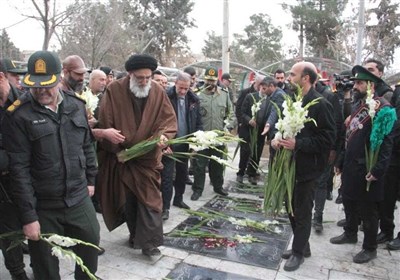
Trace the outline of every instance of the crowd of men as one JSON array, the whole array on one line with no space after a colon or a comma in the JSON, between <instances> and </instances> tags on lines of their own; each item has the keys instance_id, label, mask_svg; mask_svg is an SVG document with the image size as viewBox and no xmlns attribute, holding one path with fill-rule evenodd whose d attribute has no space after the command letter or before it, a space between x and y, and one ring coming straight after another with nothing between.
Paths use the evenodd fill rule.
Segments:
<instances>
[{"instance_id":1,"label":"crowd of men","mask_svg":"<svg viewBox=\"0 0 400 280\"><path fill-rule=\"evenodd\" d=\"M0 60L0 105L1 111L0 140L0 234L22 229L28 241L28 250L35 279L60 279L58 262L47 243L40 238L42 233L56 233L100 245L100 228L95 211L102 213L106 227L111 231L126 222L129 231L128 244L149 257L160 255L159 246L163 244L163 220L168 220L170 205L185 209L191 208L183 199L187 182L192 183L191 201L197 201L203 194L207 171L214 192L223 196L229 195L224 188L224 166L210 157L223 158L224 146L200 151L190 163L193 173L193 183L188 179L189 169L188 158L175 161L165 155L176 152L189 153L188 144L166 145L169 139L185 136L200 130L206 131L217 130L233 131L235 124L241 140L239 166L236 181L243 184L246 175L250 184L256 185L260 179L259 165L265 144L269 144L269 163L273 164L274 155L278 149L294 150L296 170L292 204L293 212L289 217L294 236L292 248L283 253L282 258L287 260L283 269L294 272L311 254L309 239L312 227L320 234L323 230L323 212L326 199L332 199L331 183L334 172L342 177L341 195L346 215L343 235L329 239L332 244L356 243L359 225L362 221L364 236L362 249L352 260L357 263L366 263L377 256L376 249L378 243L388 242L387 247L392 250L400 250L400 233L394 238L394 210L400 187L400 129L398 120L382 141L376 163L369 171L366 166L365 146L369 144L373 124L366 101L367 92L371 91L377 102L377 115L382 108L392 108L399 119L400 87L393 90L382 80L383 66L378 60L368 60L364 66L356 66L350 71L354 86L345 88L343 92L333 92L318 75L318 69L311 62L299 62L293 65L287 77L282 69L276 70L273 76L256 75L250 86L240 91L237 98L231 88L232 76L226 72L219 80L217 68L211 66L204 69L204 83L198 85L196 69L189 67L178 73L172 86L168 85L167 77L157 69L158 61L148 54L133 54L125 63L126 72L116 80L110 66L90 71L88 86L83 83L89 70L78 55L67 56L62 62L55 53L39 50L30 56L26 69L20 69L9 59ZM316 105L310 107L308 116L315 121L307 123L295 138L275 139L277 121L285 99L295 97L294 85L300 86L303 106L317 99ZM28 279L24 269L22 244L8 251L10 241L0 240L5 263L13 279ZM151 137L160 137L156 148L143 156L124 162L116 156L119 152ZM77 245L74 250L93 274L97 271L98 255L105 252L91 247ZM77 265L74 279L90 279Z\"/></svg>"}]
</instances>

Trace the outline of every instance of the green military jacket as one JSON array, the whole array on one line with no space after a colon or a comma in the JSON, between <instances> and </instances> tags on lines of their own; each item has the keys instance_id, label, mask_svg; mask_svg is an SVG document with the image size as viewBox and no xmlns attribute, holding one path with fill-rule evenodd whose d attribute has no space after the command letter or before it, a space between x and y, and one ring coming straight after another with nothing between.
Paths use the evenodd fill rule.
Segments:
<instances>
[{"instance_id":1,"label":"green military jacket","mask_svg":"<svg viewBox=\"0 0 400 280\"><path fill-rule=\"evenodd\" d=\"M202 119L204 131L217 130L222 130L226 129L231 130L233 127L233 109L232 104L230 100L228 92L219 87L218 86L214 93L211 92L204 88L198 91L197 94L200 100L200 112Z\"/></svg>"}]
</instances>

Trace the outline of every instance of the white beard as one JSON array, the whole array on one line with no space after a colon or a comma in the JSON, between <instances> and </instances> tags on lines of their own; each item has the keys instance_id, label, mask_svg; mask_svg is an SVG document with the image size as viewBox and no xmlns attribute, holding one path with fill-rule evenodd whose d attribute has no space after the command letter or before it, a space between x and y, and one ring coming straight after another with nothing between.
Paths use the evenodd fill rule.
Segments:
<instances>
[{"instance_id":1,"label":"white beard","mask_svg":"<svg viewBox=\"0 0 400 280\"><path fill-rule=\"evenodd\" d=\"M140 87L137 82L134 78L131 78L130 81L130 91L138 98L145 98L148 96L151 86L151 80L149 80L147 84L143 87Z\"/></svg>"}]
</instances>

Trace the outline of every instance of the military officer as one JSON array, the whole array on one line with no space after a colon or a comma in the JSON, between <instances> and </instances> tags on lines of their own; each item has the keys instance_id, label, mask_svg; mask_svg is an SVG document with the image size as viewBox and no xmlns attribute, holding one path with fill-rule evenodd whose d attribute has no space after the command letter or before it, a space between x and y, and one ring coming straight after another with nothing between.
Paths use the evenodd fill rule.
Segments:
<instances>
[{"instance_id":1,"label":"military officer","mask_svg":"<svg viewBox=\"0 0 400 280\"><path fill-rule=\"evenodd\" d=\"M207 67L205 73L204 78L205 82L203 87L197 93L200 100L200 113L204 131L231 129L232 119L232 104L230 100L228 92L217 86L218 78L218 70L214 67ZM209 162L209 158L200 156L195 159L193 168L194 176L194 181L192 187L193 193L190 200L198 200L203 193L205 181L205 174L206 166L209 165L209 176L215 192L226 197L228 194L223 188L224 179L223 176L224 166L213 160ZM199 152L209 157L213 155L222 158L223 154L220 152L213 149L207 149ZM223 146L218 148L223 150ZM224 124L228 122L228 126Z\"/></svg>"}]
</instances>

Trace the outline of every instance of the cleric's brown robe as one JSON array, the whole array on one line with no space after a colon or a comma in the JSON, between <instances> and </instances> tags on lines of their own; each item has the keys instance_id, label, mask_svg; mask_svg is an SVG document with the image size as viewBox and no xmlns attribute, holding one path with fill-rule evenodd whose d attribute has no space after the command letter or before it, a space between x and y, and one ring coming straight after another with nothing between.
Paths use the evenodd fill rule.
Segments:
<instances>
[{"instance_id":1,"label":"cleric's brown robe","mask_svg":"<svg viewBox=\"0 0 400 280\"><path fill-rule=\"evenodd\" d=\"M142 113L142 121L138 127L135 117L132 94L129 89L129 76L113 82L108 86L100 104L99 119L100 128L114 128L120 131L127 138L121 145L115 145L105 140L99 142L99 162L98 187L104 220L107 228L111 231L124 222L123 218L125 201L124 186L129 188L135 195L140 203L158 212L162 213L162 199L160 189L160 177L162 150L157 147L151 152L137 159L131 160L125 163L119 163L115 154L124 149L129 148L140 141L163 134L169 139L175 136L177 129L177 122L174 110L167 96L159 85L153 82Z\"/></svg>"}]
</instances>

